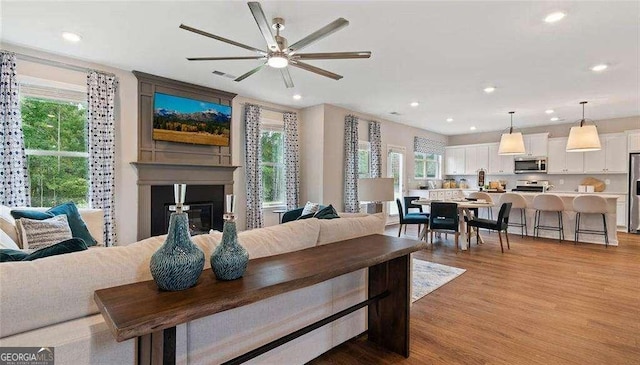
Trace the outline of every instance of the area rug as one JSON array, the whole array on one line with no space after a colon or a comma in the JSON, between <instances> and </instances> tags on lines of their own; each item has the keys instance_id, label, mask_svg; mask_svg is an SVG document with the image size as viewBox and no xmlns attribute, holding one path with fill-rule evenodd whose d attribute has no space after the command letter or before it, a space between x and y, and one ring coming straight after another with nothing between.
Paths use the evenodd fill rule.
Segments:
<instances>
[{"instance_id":1,"label":"area rug","mask_svg":"<svg viewBox=\"0 0 640 365\"><path fill-rule=\"evenodd\" d=\"M456 278L465 272L465 269L458 268L417 259L413 259L412 298L412 302L414 302Z\"/></svg>"}]
</instances>

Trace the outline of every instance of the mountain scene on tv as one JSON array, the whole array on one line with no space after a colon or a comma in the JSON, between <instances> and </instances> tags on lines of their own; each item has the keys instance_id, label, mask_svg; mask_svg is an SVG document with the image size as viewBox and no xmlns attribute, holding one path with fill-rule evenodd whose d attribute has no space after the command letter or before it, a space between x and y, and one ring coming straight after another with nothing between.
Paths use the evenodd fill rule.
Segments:
<instances>
[{"instance_id":1,"label":"mountain scene on tv","mask_svg":"<svg viewBox=\"0 0 640 365\"><path fill-rule=\"evenodd\" d=\"M229 146L231 117L231 107L209 102L159 93L154 93L153 140L168 141L182 143L222 146Z\"/></svg>"}]
</instances>

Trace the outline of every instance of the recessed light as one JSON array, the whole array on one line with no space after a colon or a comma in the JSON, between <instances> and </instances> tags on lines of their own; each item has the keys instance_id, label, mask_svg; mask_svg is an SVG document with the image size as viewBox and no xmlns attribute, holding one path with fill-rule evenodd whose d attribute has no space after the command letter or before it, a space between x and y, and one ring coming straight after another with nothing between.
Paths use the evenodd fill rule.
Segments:
<instances>
[{"instance_id":1,"label":"recessed light","mask_svg":"<svg viewBox=\"0 0 640 365\"><path fill-rule=\"evenodd\" d=\"M563 19L566 15L565 13L561 12L556 12L549 14L545 17L544 21L548 23L554 23Z\"/></svg>"},{"instance_id":2,"label":"recessed light","mask_svg":"<svg viewBox=\"0 0 640 365\"><path fill-rule=\"evenodd\" d=\"M449 122L453 122L454 119L452 118L447 118L446 121Z\"/></svg>"},{"instance_id":3,"label":"recessed light","mask_svg":"<svg viewBox=\"0 0 640 365\"><path fill-rule=\"evenodd\" d=\"M608 65L604 64L599 64L592 67L591 70L594 71L598 72L606 70L608 67Z\"/></svg>"},{"instance_id":4,"label":"recessed light","mask_svg":"<svg viewBox=\"0 0 640 365\"><path fill-rule=\"evenodd\" d=\"M476 127L475 126L471 126L470 129L471 130L476 130Z\"/></svg>"},{"instance_id":5,"label":"recessed light","mask_svg":"<svg viewBox=\"0 0 640 365\"><path fill-rule=\"evenodd\" d=\"M494 92L496 88L494 87L486 87L485 89L484 87L484 92L487 93L492 93Z\"/></svg>"},{"instance_id":6,"label":"recessed light","mask_svg":"<svg viewBox=\"0 0 640 365\"><path fill-rule=\"evenodd\" d=\"M299 100L303 97L302 96L298 94L294 94L296 95L293 95L293 99L298 100Z\"/></svg>"},{"instance_id":7,"label":"recessed light","mask_svg":"<svg viewBox=\"0 0 640 365\"><path fill-rule=\"evenodd\" d=\"M62 35L63 39L64 39L67 41L75 43L80 41L81 40L81 36L75 33L69 32L63 32Z\"/></svg>"},{"instance_id":8,"label":"recessed light","mask_svg":"<svg viewBox=\"0 0 640 365\"><path fill-rule=\"evenodd\" d=\"M550 109L546 110L545 111L546 114L550 114L554 113L554 110Z\"/></svg>"},{"instance_id":9,"label":"recessed light","mask_svg":"<svg viewBox=\"0 0 640 365\"><path fill-rule=\"evenodd\" d=\"M554 117L550 118L550 121L557 121L560 119L557 117Z\"/></svg>"},{"instance_id":10,"label":"recessed light","mask_svg":"<svg viewBox=\"0 0 640 365\"><path fill-rule=\"evenodd\" d=\"M416 107L420 105L418 102L411 102L410 105L412 107Z\"/></svg>"}]
</instances>

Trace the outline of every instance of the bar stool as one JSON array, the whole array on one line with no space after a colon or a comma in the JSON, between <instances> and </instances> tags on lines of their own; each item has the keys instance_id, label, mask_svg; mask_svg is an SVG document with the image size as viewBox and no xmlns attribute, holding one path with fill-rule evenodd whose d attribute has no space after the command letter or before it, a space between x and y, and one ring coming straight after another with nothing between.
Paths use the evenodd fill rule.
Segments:
<instances>
[{"instance_id":1,"label":"bar stool","mask_svg":"<svg viewBox=\"0 0 640 365\"><path fill-rule=\"evenodd\" d=\"M492 205L492 206L495 205L493 200L491 196L487 193L483 192L473 192L469 194L469 198L476 199L483 199L488 203ZM493 220L492 207L487 207L488 214L488 218Z\"/></svg>"},{"instance_id":2,"label":"bar stool","mask_svg":"<svg viewBox=\"0 0 640 365\"><path fill-rule=\"evenodd\" d=\"M598 196L585 195L581 196L577 196L573 201L573 206L576 213L575 239L575 243L578 243L579 233L587 233L604 235L606 248L609 242L608 238L608 234L606 218L605 214L607 213L607 204L605 199ZM600 214L602 217L604 231L585 229L579 229L581 214Z\"/></svg>"},{"instance_id":3,"label":"bar stool","mask_svg":"<svg viewBox=\"0 0 640 365\"><path fill-rule=\"evenodd\" d=\"M559 196L551 194L541 194L534 197L533 202L533 208L536 209L534 224L534 233L535 237L539 237L539 230L550 230L559 232L559 240L561 243L564 238L563 224L562 213L564 209L564 205L561 198ZM558 227L540 225L541 212L553 212L557 214L558 220Z\"/></svg>"},{"instance_id":4,"label":"bar stool","mask_svg":"<svg viewBox=\"0 0 640 365\"><path fill-rule=\"evenodd\" d=\"M520 222L508 222L509 226L521 227L521 237L524 237L524 234L528 232L526 216L526 206L527 204L525 198L521 194L513 193L505 193L501 195L499 202L499 206L505 203L512 203L512 209L520 209Z\"/></svg>"}]
</instances>

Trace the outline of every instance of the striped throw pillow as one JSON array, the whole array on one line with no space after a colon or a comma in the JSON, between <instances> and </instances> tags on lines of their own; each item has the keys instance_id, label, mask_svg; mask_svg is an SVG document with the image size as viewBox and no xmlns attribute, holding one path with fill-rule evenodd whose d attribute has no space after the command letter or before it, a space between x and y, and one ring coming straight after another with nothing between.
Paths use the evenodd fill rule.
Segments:
<instances>
[{"instance_id":1,"label":"striped throw pillow","mask_svg":"<svg viewBox=\"0 0 640 365\"><path fill-rule=\"evenodd\" d=\"M48 219L38 220L23 218L17 220L18 228L22 237L23 249L34 250L40 249L54 245L62 241L72 238L72 234L68 222L67 215L59 215Z\"/></svg>"}]
</instances>

